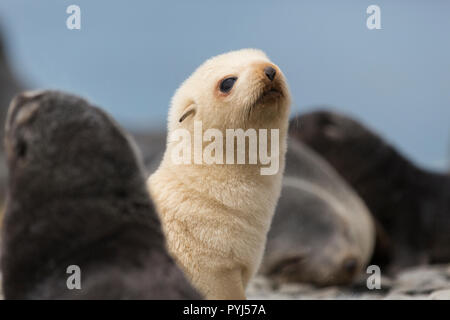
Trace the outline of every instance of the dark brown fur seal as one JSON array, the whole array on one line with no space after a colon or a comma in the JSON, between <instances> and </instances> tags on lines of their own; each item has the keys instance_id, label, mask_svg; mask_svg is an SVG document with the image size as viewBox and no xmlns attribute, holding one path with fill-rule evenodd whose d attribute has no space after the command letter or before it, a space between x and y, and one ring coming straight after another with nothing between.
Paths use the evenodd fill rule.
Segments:
<instances>
[{"instance_id":1,"label":"dark brown fur seal","mask_svg":"<svg viewBox=\"0 0 450 320\"><path fill-rule=\"evenodd\" d=\"M429 263L444 263L450 261L450 177L445 174L435 173L419 168L407 159L392 146L375 133L357 121L346 116L328 111L316 111L292 118L290 125L290 135L310 146L330 163L348 182L364 200L377 221L377 248L374 256L373 263L386 266L388 270L395 271L403 267Z\"/></svg>"},{"instance_id":2,"label":"dark brown fur seal","mask_svg":"<svg viewBox=\"0 0 450 320\"><path fill-rule=\"evenodd\" d=\"M25 93L15 98L10 107L6 128L6 148L8 156L9 176L8 198L3 231L2 266L4 295L7 299L200 299L167 252L159 221L145 187L145 178L132 141L107 114L80 98L58 92L47 91L38 93ZM66 269L70 264L81 267L81 290L69 290L66 285L67 277Z\"/></svg>"},{"instance_id":3,"label":"dark brown fur seal","mask_svg":"<svg viewBox=\"0 0 450 320\"><path fill-rule=\"evenodd\" d=\"M262 274L283 282L305 282L321 286L349 284L365 268L372 254L375 234L373 223L370 214L360 198L330 166L310 149L302 144L290 139L286 159L286 167L282 192L269 233L261 270Z\"/></svg>"}]
</instances>

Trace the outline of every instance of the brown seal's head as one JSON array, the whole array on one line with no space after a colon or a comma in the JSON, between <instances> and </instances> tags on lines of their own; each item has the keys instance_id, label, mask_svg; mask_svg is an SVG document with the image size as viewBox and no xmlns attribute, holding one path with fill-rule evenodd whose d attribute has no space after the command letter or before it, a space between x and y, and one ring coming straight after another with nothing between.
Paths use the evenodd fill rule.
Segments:
<instances>
[{"instance_id":1,"label":"brown seal's head","mask_svg":"<svg viewBox=\"0 0 450 320\"><path fill-rule=\"evenodd\" d=\"M377 135L356 121L349 117L335 112L324 110L319 110L295 116L290 120L289 129L289 135L306 144L317 152L336 168L338 172L351 182L366 174L374 166L383 161L392 154L392 147L387 144Z\"/></svg>"},{"instance_id":2,"label":"brown seal's head","mask_svg":"<svg viewBox=\"0 0 450 320\"><path fill-rule=\"evenodd\" d=\"M291 99L285 77L279 67L272 63L262 51L254 49L244 49L219 55L208 60L197 69L181 86L173 97L169 117L169 132L179 128L185 128L189 130L193 125L194 121L202 121L204 129L215 128L220 130L227 128L273 128L284 126L287 121Z\"/></svg>"},{"instance_id":3,"label":"brown seal's head","mask_svg":"<svg viewBox=\"0 0 450 320\"><path fill-rule=\"evenodd\" d=\"M5 143L9 169L9 192L17 192L16 196L24 195L35 196L43 201L47 197L53 197L75 195L79 196L111 191L120 193L116 188L129 182L137 185L133 179L143 179L136 172L136 155L133 151L129 153L122 152L130 149L130 141L127 136L106 113L78 97L55 91L42 91L38 92L25 92L15 97L11 103L7 118ZM102 180L106 183L97 183Z\"/></svg>"}]
</instances>

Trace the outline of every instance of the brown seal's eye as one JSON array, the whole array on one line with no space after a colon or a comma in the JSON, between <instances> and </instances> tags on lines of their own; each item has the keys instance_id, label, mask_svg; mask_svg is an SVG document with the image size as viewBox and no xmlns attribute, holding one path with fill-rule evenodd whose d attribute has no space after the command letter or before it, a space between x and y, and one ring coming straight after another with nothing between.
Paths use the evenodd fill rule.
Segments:
<instances>
[{"instance_id":1,"label":"brown seal's eye","mask_svg":"<svg viewBox=\"0 0 450 320\"><path fill-rule=\"evenodd\" d=\"M232 88L237 79L237 77L231 77L223 80L222 81L220 84L220 91L224 93L228 93Z\"/></svg>"}]
</instances>

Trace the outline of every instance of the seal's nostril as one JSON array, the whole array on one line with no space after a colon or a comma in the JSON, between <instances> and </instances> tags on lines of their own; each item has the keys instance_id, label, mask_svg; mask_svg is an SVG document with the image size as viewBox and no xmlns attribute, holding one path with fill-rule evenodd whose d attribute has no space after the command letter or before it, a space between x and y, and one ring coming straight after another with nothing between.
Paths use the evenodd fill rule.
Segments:
<instances>
[{"instance_id":1,"label":"seal's nostril","mask_svg":"<svg viewBox=\"0 0 450 320\"><path fill-rule=\"evenodd\" d=\"M269 66L264 69L264 72L266 75L270 80L270 81L274 81L272 80L274 79L276 74L276 70L272 67Z\"/></svg>"},{"instance_id":2,"label":"seal's nostril","mask_svg":"<svg viewBox=\"0 0 450 320\"><path fill-rule=\"evenodd\" d=\"M346 272L350 274L352 274L356 271L357 267L357 260L354 258L346 258L343 263L343 267Z\"/></svg>"}]
</instances>

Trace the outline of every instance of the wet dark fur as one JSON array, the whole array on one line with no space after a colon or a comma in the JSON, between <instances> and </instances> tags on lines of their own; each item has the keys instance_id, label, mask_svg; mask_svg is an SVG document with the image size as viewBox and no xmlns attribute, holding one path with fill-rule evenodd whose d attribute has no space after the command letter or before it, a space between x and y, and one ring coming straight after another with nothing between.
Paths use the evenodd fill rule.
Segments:
<instances>
[{"instance_id":1,"label":"wet dark fur","mask_svg":"<svg viewBox=\"0 0 450 320\"><path fill-rule=\"evenodd\" d=\"M442 263L450 261L450 179L448 175L431 172L418 167L402 155L392 146L358 122L346 116L327 111L317 111L295 117L291 120L289 134L310 146L327 160L355 189L365 201L377 221L377 245L373 262L395 271L403 267L429 263Z\"/></svg>"},{"instance_id":2,"label":"wet dark fur","mask_svg":"<svg viewBox=\"0 0 450 320\"><path fill-rule=\"evenodd\" d=\"M39 107L25 123L15 123L16 112L12 116L6 136L10 174L6 214L4 223L2 257L3 288L5 299L200 299L167 253L159 221L147 192L141 166L127 138L114 122L103 111L89 105L85 100L58 92L47 92L39 96L26 100L18 98L19 109L38 103ZM73 263L81 268L81 290L68 290L66 286L67 275L66 268Z\"/></svg>"}]
</instances>

